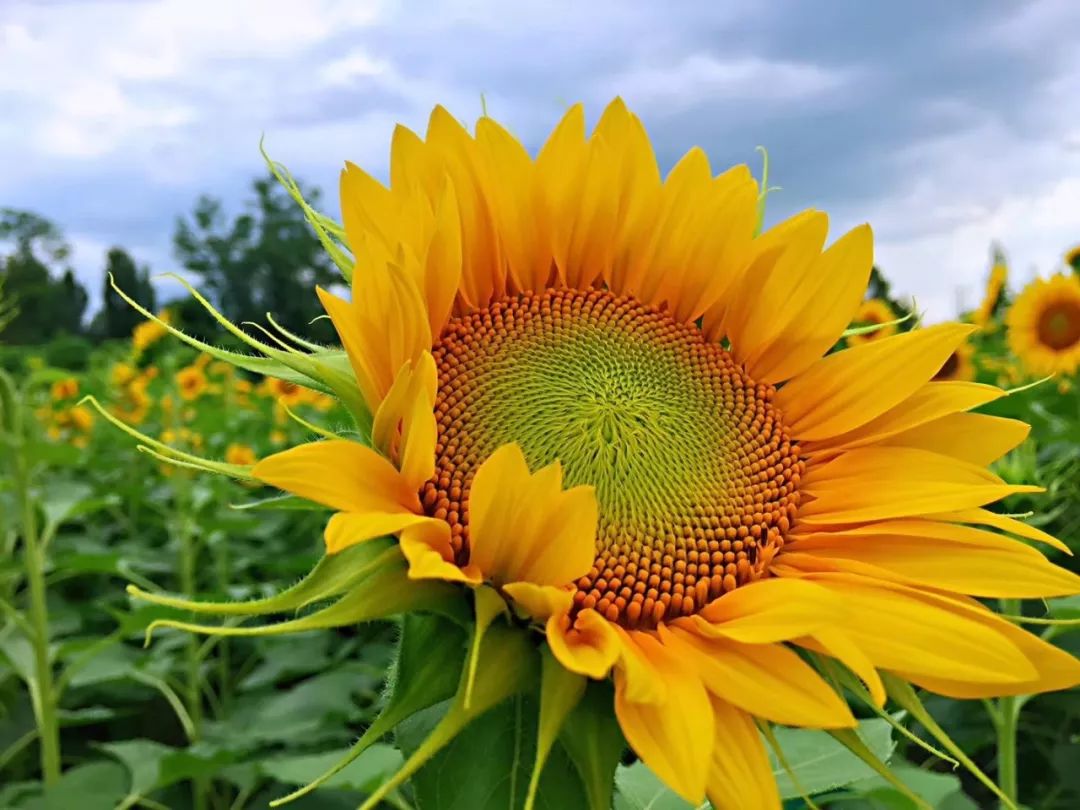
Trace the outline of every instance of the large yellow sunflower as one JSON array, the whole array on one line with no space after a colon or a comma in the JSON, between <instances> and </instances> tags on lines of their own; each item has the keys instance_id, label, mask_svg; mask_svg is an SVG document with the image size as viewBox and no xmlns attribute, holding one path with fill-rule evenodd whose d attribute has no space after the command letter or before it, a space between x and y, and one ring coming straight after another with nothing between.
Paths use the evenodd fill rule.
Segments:
<instances>
[{"instance_id":1,"label":"large yellow sunflower","mask_svg":"<svg viewBox=\"0 0 1080 810\"><path fill-rule=\"evenodd\" d=\"M1022 291L1008 313L1007 320L1010 349L1019 357L1026 368L1033 374L1074 374L1080 364L1080 275L1057 274L1048 279L1037 278Z\"/></svg>"},{"instance_id":2,"label":"large yellow sunflower","mask_svg":"<svg viewBox=\"0 0 1080 810\"><path fill-rule=\"evenodd\" d=\"M984 468L1026 437L1025 423L967 412L1004 394L992 386L930 380L974 328L949 323L880 339L826 356L859 309L873 259L871 230L861 225L826 247L827 216L810 210L757 235L759 188L744 165L715 175L703 151L694 148L663 178L641 122L616 100L587 135L581 106L572 107L534 159L498 122L482 117L473 136L442 108L434 110L425 139L402 127L394 133L389 187L349 163L340 181L345 234L355 257L351 301L320 289L372 419L369 441L333 439L298 446L260 461L254 477L334 509L324 537L331 553L387 535L396 536L413 581L438 579L499 594L518 616L539 628L559 663L572 672L615 682L614 710L631 747L677 793L695 803L707 795L718 809L780 806L757 721L836 730L855 725L847 704L801 653L834 658L859 676L878 703L884 702L883 673L954 698L974 698L1062 689L1080 682L1080 666L1072 657L999 617L970 597L1037 598L1077 593L1079 580L1012 535L1061 546L1038 530L983 507L1029 487L1008 485Z\"/></svg>"}]
</instances>

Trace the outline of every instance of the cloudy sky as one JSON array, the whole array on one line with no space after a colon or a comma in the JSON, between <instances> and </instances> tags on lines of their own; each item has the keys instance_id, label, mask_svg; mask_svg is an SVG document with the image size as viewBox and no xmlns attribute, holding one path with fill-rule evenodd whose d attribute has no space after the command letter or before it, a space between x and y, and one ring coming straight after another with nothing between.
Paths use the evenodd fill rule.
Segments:
<instances>
[{"instance_id":1,"label":"cloudy sky","mask_svg":"<svg viewBox=\"0 0 1080 810\"><path fill-rule=\"evenodd\" d=\"M612 95L622 95L644 119L666 170L690 146L703 145L718 168L741 161L757 167L756 144L770 149L773 181L784 189L770 198L771 221L811 205L830 212L834 234L865 220L876 229L878 264L935 319L977 302L992 239L1003 242L1017 280L1058 269L1063 252L1080 239L1080 4L1070 0L873 3L856 0L747 2L594 0L568 3L461 0L433 3L351 0L1 0L0 10L0 205L30 209L59 222L75 248L74 265L97 298L105 250L118 243L158 271L177 269L169 244L175 219L204 191L221 197L239 212L251 178L262 170L257 141L264 133L270 153L301 177L323 187L333 208L337 172L346 158L384 174L392 126L399 121L421 130L432 105L442 103L463 120L475 120L483 93L490 111L534 149L570 102L584 101L593 120Z\"/></svg>"}]
</instances>

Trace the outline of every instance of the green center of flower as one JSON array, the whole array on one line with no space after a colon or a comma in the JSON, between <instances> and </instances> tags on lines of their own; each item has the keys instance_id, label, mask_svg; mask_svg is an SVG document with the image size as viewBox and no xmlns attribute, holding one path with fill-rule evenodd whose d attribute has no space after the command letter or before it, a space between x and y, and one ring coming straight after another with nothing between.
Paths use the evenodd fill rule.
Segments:
<instances>
[{"instance_id":1,"label":"green center of flower","mask_svg":"<svg viewBox=\"0 0 1080 810\"><path fill-rule=\"evenodd\" d=\"M468 490L477 466L502 444L517 442L533 470L559 460L563 465L565 486L591 484L596 490L600 511L594 570L577 582L577 602L629 627L653 626L662 619L692 614L719 595L761 575L787 530L798 503L797 485L802 469L797 450L771 403L773 387L754 383L722 347L707 342L696 327L675 322L667 313L606 291L552 290L505 299L449 322L432 351L439 371L437 470L421 494L428 512L449 522L460 563L468 559Z\"/></svg>"},{"instance_id":2,"label":"green center of flower","mask_svg":"<svg viewBox=\"0 0 1080 810\"><path fill-rule=\"evenodd\" d=\"M1041 343L1055 351L1067 350L1080 341L1080 306L1073 300L1054 302L1046 308L1039 319L1038 326L1038 335Z\"/></svg>"}]
</instances>

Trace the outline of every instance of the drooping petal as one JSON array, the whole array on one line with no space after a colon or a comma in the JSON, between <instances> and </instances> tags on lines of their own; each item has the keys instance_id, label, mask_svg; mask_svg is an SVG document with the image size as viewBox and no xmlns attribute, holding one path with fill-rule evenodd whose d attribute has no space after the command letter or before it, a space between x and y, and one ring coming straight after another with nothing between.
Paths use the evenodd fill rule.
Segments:
<instances>
[{"instance_id":1,"label":"drooping petal","mask_svg":"<svg viewBox=\"0 0 1080 810\"><path fill-rule=\"evenodd\" d=\"M866 343L822 358L797 377L788 381L778 392L775 401L793 435L803 441L822 440L854 430L902 402L929 381L974 327L960 324L943 324Z\"/></svg>"},{"instance_id":2,"label":"drooping petal","mask_svg":"<svg viewBox=\"0 0 1080 810\"><path fill-rule=\"evenodd\" d=\"M565 612L552 614L546 622L546 637L553 653L563 666L572 671L599 680L607 676L623 651L624 643L612 624L591 609L581 610L572 620Z\"/></svg>"},{"instance_id":3,"label":"drooping petal","mask_svg":"<svg viewBox=\"0 0 1080 810\"><path fill-rule=\"evenodd\" d=\"M344 440L331 440L304 444L267 457L259 461L252 470L252 476L265 483L343 512L397 512L422 513L417 492L394 467L390 461L369 448L355 442Z\"/></svg>"},{"instance_id":4,"label":"drooping petal","mask_svg":"<svg viewBox=\"0 0 1080 810\"><path fill-rule=\"evenodd\" d=\"M334 554L354 544L385 536L394 535L412 526L435 520L426 516L404 511L397 512L340 512L331 516L324 533L328 554Z\"/></svg>"},{"instance_id":5,"label":"drooping petal","mask_svg":"<svg viewBox=\"0 0 1080 810\"><path fill-rule=\"evenodd\" d=\"M839 621L844 611L842 603L834 594L811 583L788 579L770 578L742 586L708 604L695 616L689 618L697 632L750 644L761 644L785 640L811 633L819 628Z\"/></svg>"},{"instance_id":6,"label":"drooping petal","mask_svg":"<svg viewBox=\"0 0 1080 810\"><path fill-rule=\"evenodd\" d=\"M663 703L639 703L629 698L627 687L627 671L617 667L615 674L615 710L620 726L632 748L651 769L675 792L687 801L697 804L703 800L713 747L711 743L715 732L712 708L706 691L696 672L689 670L657 640L647 634L636 634L636 642L648 661L652 676L664 680L666 693Z\"/></svg>"},{"instance_id":7,"label":"drooping petal","mask_svg":"<svg viewBox=\"0 0 1080 810\"><path fill-rule=\"evenodd\" d=\"M409 564L409 579L436 579L457 582L464 582L474 585L479 584L483 579L475 569L469 566L461 567L455 564L450 538L449 525L443 521L434 519L415 523L404 528L399 535L399 542L404 556Z\"/></svg>"},{"instance_id":8,"label":"drooping petal","mask_svg":"<svg viewBox=\"0 0 1080 810\"><path fill-rule=\"evenodd\" d=\"M744 644L726 639L706 639L680 626L662 629L660 636L665 645L697 672L708 690L751 714L782 724L820 728L837 728L854 726L855 721L843 700L817 673L796 654L781 644Z\"/></svg>"},{"instance_id":9,"label":"drooping petal","mask_svg":"<svg viewBox=\"0 0 1080 810\"><path fill-rule=\"evenodd\" d=\"M1005 684L1031 680L1036 674L1033 666L1007 634L974 619L952 601L897 584L845 573L802 573L804 578L830 589L843 600L847 611L839 629L854 642L878 668L939 678L950 678L978 683Z\"/></svg>"},{"instance_id":10,"label":"drooping petal","mask_svg":"<svg viewBox=\"0 0 1080 810\"><path fill-rule=\"evenodd\" d=\"M583 576L592 565L599 508L592 487L584 485L563 491L561 466L557 462L531 475L521 449L516 444L507 444L495 451L477 470L470 491L470 562L496 583L527 582L543 585L566 585Z\"/></svg>"},{"instance_id":11,"label":"drooping petal","mask_svg":"<svg viewBox=\"0 0 1080 810\"><path fill-rule=\"evenodd\" d=\"M816 631L810 636L793 640L794 643L816 652L831 656L843 664L863 682L869 691L872 698L879 707L884 706L886 699L886 691L881 678L872 662L858 646L841 631L835 628L823 628Z\"/></svg>"},{"instance_id":12,"label":"drooping petal","mask_svg":"<svg viewBox=\"0 0 1080 810\"><path fill-rule=\"evenodd\" d=\"M715 810L779 810L781 803L775 777L761 736L752 717L723 700L713 697L711 701L715 732L712 761L707 786L707 795Z\"/></svg>"}]
</instances>

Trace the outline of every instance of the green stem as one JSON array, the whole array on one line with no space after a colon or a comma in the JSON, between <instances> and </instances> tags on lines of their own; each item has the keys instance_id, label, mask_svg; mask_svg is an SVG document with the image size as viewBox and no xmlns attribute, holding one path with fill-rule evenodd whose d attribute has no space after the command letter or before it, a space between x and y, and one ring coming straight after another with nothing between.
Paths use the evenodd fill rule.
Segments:
<instances>
[{"instance_id":1,"label":"green stem","mask_svg":"<svg viewBox=\"0 0 1080 810\"><path fill-rule=\"evenodd\" d=\"M180 563L180 591L189 596L197 593L197 560L198 554L197 541L187 510L190 504L189 489L186 483L186 471L178 470L173 473L185 482L176 486ZM186 646L184 691L186 708L191 721L193 743L201 738L203 719L202 684L201 676L202 658L199 639L193 635L189 635ZM207 786L204 779L196 777L192 780L193 802L194 810L207 810Z\"/></svg>"},{"instance_id":2,"label":"green stem","mask_svg":"<svg viewBox=\"0 0 1080 810\"><path fill-rule=\"evenodd\" d=\"M26 437L20 426L19 437L22 443L15 454L14 465L14 485L19 498L22 520L23 558L30 599L30 623L32 630L31 639L35 662L35 682L32 695L40 742L40 754L42 777L46 787L55 784L60 777L61 761L58 717L49 650L50 635L43 553L38 532L36 507L31 494L29 465L24 453Z\"/></svg>"},{"instance_id":3,"label":"green stem","mask_svg":"<svg viewBox=\"0 0 1080 810\"><path fill-rule=\"evenodd\" d=\"M996 718L992 713L996 734L998 782L1002 792L1014 802L1018 802L1017 739L1018 720L1022 702L1017 696L1007 696L996 699ZM1011 615L1019 614L1021 607L1018 599L1001 600L1001 612Z\"/></svg>"}]
</instances>

